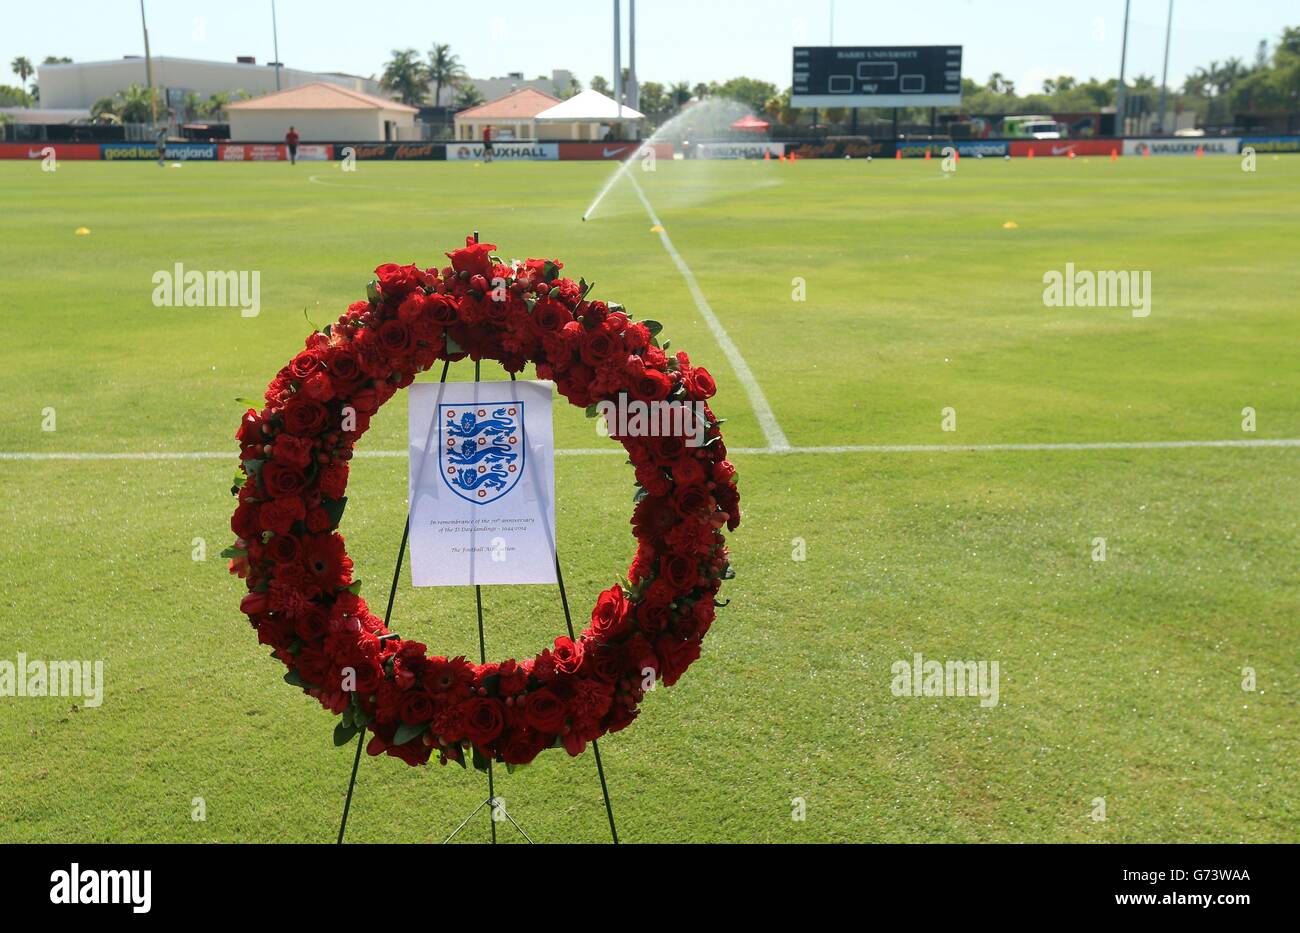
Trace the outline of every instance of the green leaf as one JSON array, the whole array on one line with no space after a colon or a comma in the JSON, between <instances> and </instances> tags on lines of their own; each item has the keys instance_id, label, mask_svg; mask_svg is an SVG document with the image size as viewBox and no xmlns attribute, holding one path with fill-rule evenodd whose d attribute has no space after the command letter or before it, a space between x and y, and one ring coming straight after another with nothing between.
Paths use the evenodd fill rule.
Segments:
<instances>
[{"instance_id":1,"label":"green leaf","mask_svg":"<svg viewBox=\"0 0 1300 933\"><path fill-rule=\"evenodd\" d=\"M289 669L285 674L283 678L284 682L290 685L303 689L310 689L312 685L310 685L303 681L296 669Z\"/></svg>"},{"instance_id":2,"label":"green leaf","mask_svg":"<svg viewBox=\"0 0 1300 933\"><path fill-rule=\"evenodd\" d=\"M552 282L558 277L560 270L558 266L551 260L546 260L544 264L544 281L548 283Z\"/></svg>"},{"instance_id":3,"label":"green leaf","mask_svg":"<svg viewBox=\"0 0 1300 933\"><path fill-rule=\"evenodd\" d=\"M229 546L221 552L220 557L230 559L245 557L248 551L234 546Z\"/></svg>"},{"instance_id":4,"label":"green leaf","mask_svg":"<svg viewBox=\"0 0 1300 933\"><path fill-rule=\"evenodd\" d=\"M394 734L393 744L398 745L403 745L427 731L429 727L428 723L413 725L401 723L397 728Z\"/></svg>"},{"instance_id":5,"label":"green leaf","mask_svg":"<svg viewBox=\"0 0 1300 933\"><path fill-rule=\"evenodd\" d=\"M477 746L472 746L473 750L473 765L475 769L487 773L489 766L489 759L481 753Z\"/></svg>"},{"instance_id":6,"label":"green leaf","mask_svg":"<svg viewBox=\"0 0 1300 933\"><path fill-rule=\"evenodd\" d=\"M646 327L652 337L655 337L663 330L663 326L661 322L654 320L644 320L639 323Z\"/></svg>"},{"instance_id":7,"label":"green leaf","mask_svg":"<svg viewBox=\"0 0 1300 933\"><path fill-rule=\"evenodd\" d=\"M336 747L342 746L348 743L359 731L355 725L340 722L334 727L333 742Z\"/></svg>"},{"instance_id":8,"label":"green leaf","mask_svg":"<svg viewBox=\"0 0 1300 933\"><path fill-rule=\"evenodd\" d=\"M446 334L446 352L448 355L461 353L464 351L457 342L452 338L450 334Z\"/></svg>"},{"instance_id":9,"label":"green leaf","mask_svg":"<svg viewBox=\"0 0 1300 933\"><path fill-rule=\"evenodd\" d=\"M257 409L262 403L255 400L244 397L238 397L234 400L238 403L247 407Z\"/></svg>"},{"instance_id":10,"label":"green leaf","mask_svg":"<svg viewBox=\"0 0 1300 933\"><path fill-rule=\"evenodd\" d=\"M586 407L585 412L585 416L588 418L594 418L598 416L600 412L598 403L594 403Z\"/></svg>"},{"instance_id":11,"label":"green leaf","mask_svg":"<svg viewBox=\"0 0 1300 933\"><path fill-rule=\"evenodd\" d=\"M332 526L337 527L341 521L348 499L344 496L337 500L326 498L322 498L321 506L326 512L330 520Z\"/></svg>"},{"instance_id":12,"label":"green leaf","mask_svg":"<svg viewBox=\"0 0 1300 933\"><path fill-rule=\"evenodd\" d=\"M243 460L242 464L246 473L251 476L261 469L264 461L259 459L252 459L248 460Z\"/></svg>"},{"instance_id":13,"label":"green leaf","mask_svg":"<svg viewBox=\"0 0 1300 933\"><path fill-rule=\"evenodd\" d=\"M380 299L380 288L377 280L371 280L367 286L367 299L373 304L377 304Z\"/></svg>"},{"instance_id":14,"label":"green leaf","mask_svg":"<svg viewBox=\"0 0 1300 933\"><path fill-rule=\"evenodd\" d=\"M361 591L362 585L362 580L354 580L350 585L344 588L346 591L356 595Z\"/></svg>"}]
</instances>

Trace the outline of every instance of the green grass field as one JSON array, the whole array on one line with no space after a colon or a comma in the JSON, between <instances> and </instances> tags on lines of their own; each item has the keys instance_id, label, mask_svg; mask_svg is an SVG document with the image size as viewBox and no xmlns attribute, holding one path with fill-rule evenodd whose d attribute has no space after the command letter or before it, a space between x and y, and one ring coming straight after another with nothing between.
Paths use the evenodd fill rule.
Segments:
<instances>
[{"instance_id":1,"label":"green grass field","mask_svg":"<svg viewBox=\"0 0 1300 933\"><path fill-rule=\"evenodd\" d=\"M718 379L717 404L739 472L746 520L730 540L737 573L700 660L675 688L650 693L639 721L601 746L624 841L1299 841L1300 448L1284 447L798 452L825 446L1045 444L1300 438L1299 159L1263 156L1254 175L1230 159L963 160L952 178L935 162L665 163L637 177L707 299L751 369L795 452L772 455L754 408L632 189L621 182L589 223L578 219L612 169L600 164L361 163L353 174L330 164L185 165L0 163L0 295L11 362L0 369L0 453L159 453L158 459L0 459L6 591L0 616L0 659L103 659L107 689L98 709L69 698L0 698L0 841L333 841L353 755L331 744L332 716L284 682L237 608L244 586L225 572L239 396L257 396L310 330L361 297L375 265L387 261L435 264L473 228L508 257L555 256L637 317L652 317ZM560 550L578 620L630 559L631 471L616 457L568 456L557 459ZM481 774L363 757L348 840L440 842L487 793ZM496 783L512 814L537 841L600 841L609 838L593 760L551 752ZM406 460L368 457L355 464L343 532L372 602L381 603L405 515ZM489 657L532 654L564 630L553 588L485 589ZM892 695L890 665L919 651L931 659L992 659L1001 664L1000 703ZM179 262L189 269L260 270L262 313L252 319L231 308L154 308L152 275ZM443 654L477 654L472 591L399 590L393 628ZM1080 269L1151 271L1152 311L1044 307L1042 274L1070 262ZM407 413L399 397L377 417L363 450L403 450ZM604 445L580 411L556 408L561 448ZM482 814L459 838L486 841ZM957 431L940 430L944 407L957 410ZM215 452L229 457L177 460L175 452ZM1244 407L1256 410L1257 431L1242 431ZM1096 537L1107 539L1107 560L1092 560Z\"/></svg>"}]
</instances>

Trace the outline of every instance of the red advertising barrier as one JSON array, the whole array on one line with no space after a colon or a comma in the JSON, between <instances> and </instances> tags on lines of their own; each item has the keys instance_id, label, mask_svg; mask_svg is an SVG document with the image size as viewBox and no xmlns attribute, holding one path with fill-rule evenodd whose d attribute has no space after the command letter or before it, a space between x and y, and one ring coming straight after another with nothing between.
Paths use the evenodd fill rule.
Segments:
<instances>
[{"instance_id":1,"label":"red advertising barrier","mask_svg":"<svg viewBox=\"0 0 1300 933\"><path fill-rule=\"evenodd\" d=\"M644 144L634 141L620 141L616 142L559 142L559 160L624 160L633 155ZM673 155L673 146L669 143L646 144L654 150L656 159L671 159Z\"/></svg>"},{"instance_id":2,"label":"red advertising barrier","mask_svg":"<svg viewBox=\"0 0 1300 933\"><path fill-rule=\"evenodd\" d=\"M47 150L53 149L57 160L98 160L100 156L100 144L32 142L34 143L0 143L0 159L41 159L45 157Z\"/></svg>"},{"instance_id":3,"label":"red advertising barrier","mask_svg":"<svg viewBox=\"0 0 1300 933\"><path fill-rule=\"evenodd\" d=\"M218 161L283 161L288 159L287 150L283 144L223 144L218 147Z\"/></svg>"},{"instance_id":4,"label":"red advertising barrier","mask_svg":"<svg viewBox=\"0 0 1300 933\"><path fill-rule=\"evenodd\" d=\"M1113 149L1122 155L1122 142L1115 139L1059 139L1057 140L1017 140L1010 143L1009 154L1014 157L1026 157L1032 152L1035 157L1068 157L1071 152L1076 156L1093 155L1109 155Z\"/></svg>"}]
</instances>

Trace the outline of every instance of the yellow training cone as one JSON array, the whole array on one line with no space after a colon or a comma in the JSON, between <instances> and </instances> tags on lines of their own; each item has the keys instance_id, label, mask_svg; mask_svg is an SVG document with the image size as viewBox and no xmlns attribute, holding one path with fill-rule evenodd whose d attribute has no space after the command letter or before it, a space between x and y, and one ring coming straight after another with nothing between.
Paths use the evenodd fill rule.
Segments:
<instances>
[{"instance_id":1,"label":"yellow training cone","mask_svg":"<svg viewBox=\"0 0 1300 933\"><path fill-rule=\"evenodd\" d=\"M650 228L650 232L655 233L660 233L664 232L664 227L661 225L655 225Z\"/></svg>"},{"instance_id":2,"label":"yellow training cone","mask_svg":"<svg viewBox=\"0 0 1300 933\"><path fill-rule=\"evenodd\" d=\"M1018 224L1014 221L1007 221L1002 225L1004 229L1018 229Z\"/></svg>"},{"instance_id":3,"label":"yellow training cone","mask_svg":"<svg viewBox=\"0 0 1300 933\"><path fill-rule=\"evenodd\" d=\"M81 236L89 235L91 231L89 228L83 226L76 229L75 232L76 235Z\"/></svg>"}]
</instances>

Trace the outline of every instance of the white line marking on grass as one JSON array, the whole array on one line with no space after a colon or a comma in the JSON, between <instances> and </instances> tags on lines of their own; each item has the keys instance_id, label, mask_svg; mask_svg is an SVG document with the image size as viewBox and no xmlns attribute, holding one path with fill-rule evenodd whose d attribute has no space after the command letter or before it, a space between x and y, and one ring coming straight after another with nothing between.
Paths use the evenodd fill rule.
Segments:
<instances>
[{"instance_id":1,"label":"white line marking on grass","mask_svg":"<svg viewBox=\"0 0 1300 933\"><path fill-rule=\"evenodd\" d=\"M660 228L658 234L663 245L685 280L699 310L731 365L748 396L770 448L776 451L790 449L790 445L772 410L748 365L712 310L690 269L674 246L661 221L656 214L633 173L628 175L654 226Z\"/></svg>"},{"instance_id":2,"label":"white line marking on grass","mask_svg":"<svg viewBox=\"0 0 1300 933\"><path fill-rule=\"evenodd\" d=\"M1233 448L1300 448L1300 439L1244 439L1235 440L1031 443L1026 444L910 445L858 445L793 447L729 447L729 453L745 455L787 455L935 453L1097 451ZM0 452L0 461L125 461L238 459L238 452L203 451L181 452L154 451L150 452ZM626 452L620 447L611 446L606 448L563 448L554 450L557 456L621 456ZM355 458L403 458L408 456L408 450L361 450L355 452Z\"/></svg>"}]
</instances>

